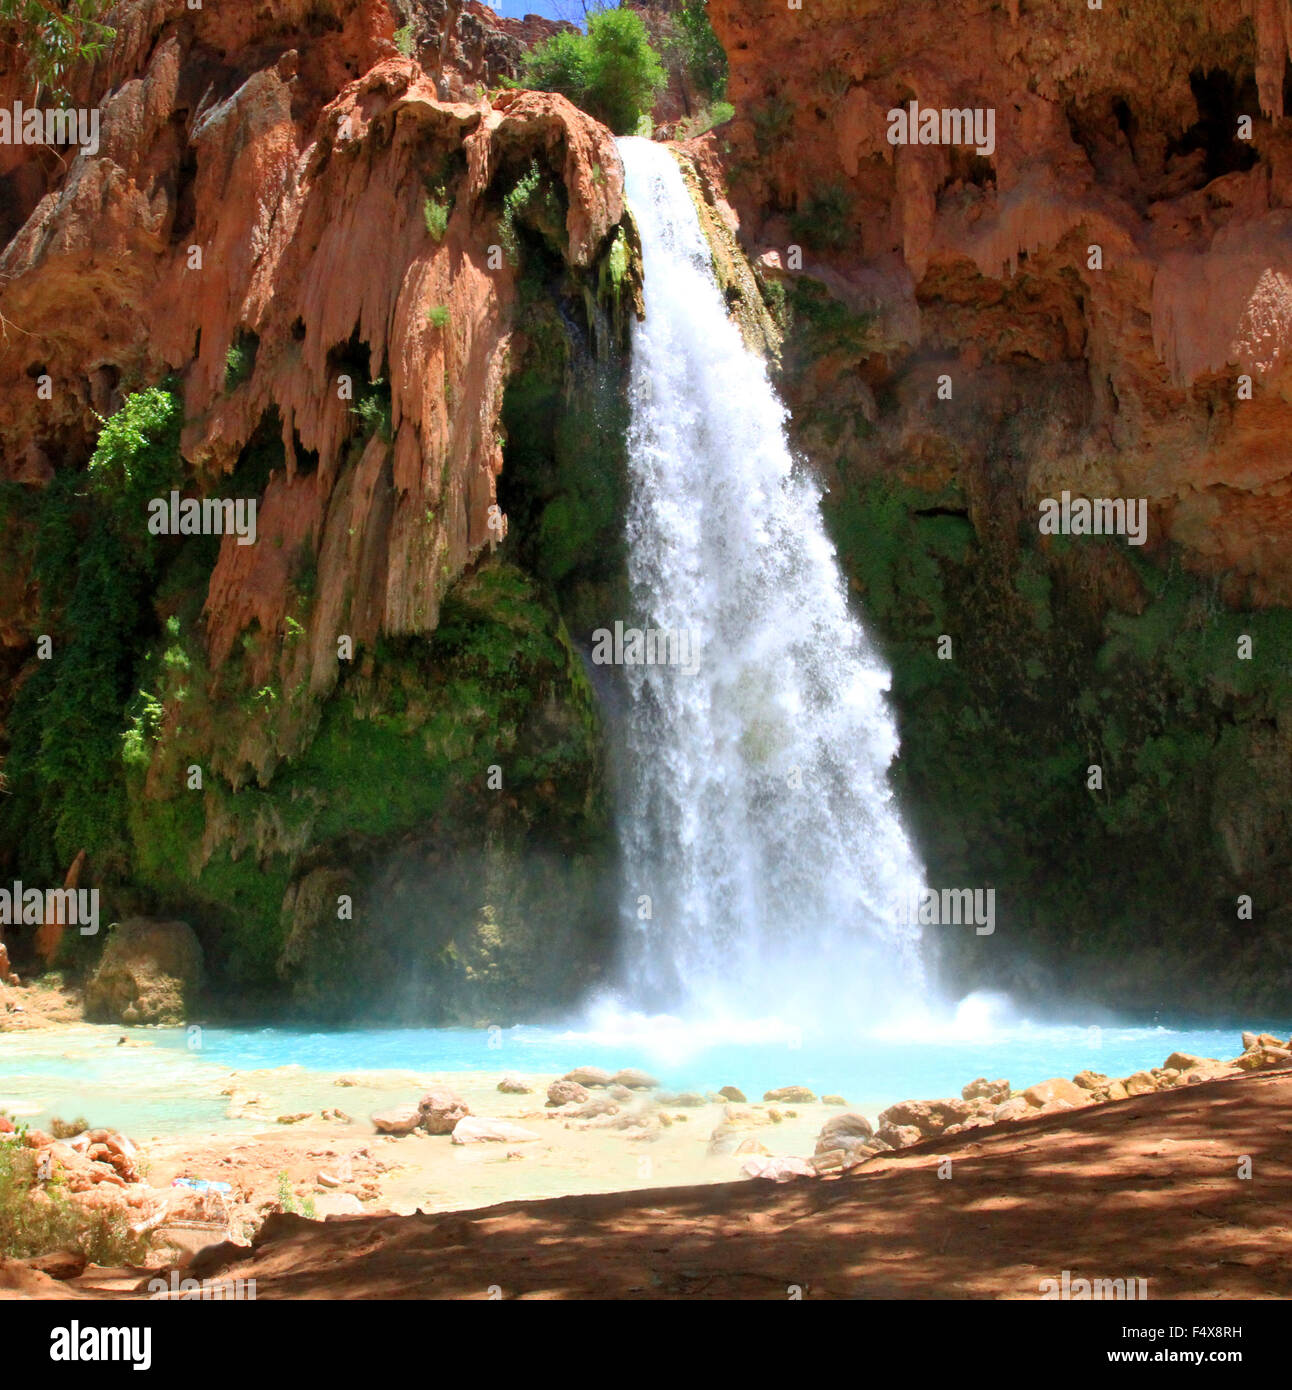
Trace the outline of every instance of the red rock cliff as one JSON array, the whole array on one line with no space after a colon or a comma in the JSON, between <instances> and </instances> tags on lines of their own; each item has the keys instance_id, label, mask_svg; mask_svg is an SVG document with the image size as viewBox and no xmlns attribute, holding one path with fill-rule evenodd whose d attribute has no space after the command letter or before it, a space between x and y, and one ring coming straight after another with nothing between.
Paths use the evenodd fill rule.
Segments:
<instances>
[{"instance_id":1,"label":"red rock cliff","mask_svg":"<svg viewBox=\"0 0 1292 1390\"><path fill-rule=\"evenodd\" d=\"M807 265L854 307L881 314L886 354L847 388L865 402L874 388L904 383L902 425L885 433L895 461L954 457L965 476L983 471L987 435L998 437L1009 406L1010 371L1063 363L1081 368L1085 384L1058 408L1046 449L1028 460L1022 476L977 483L980 521L989 495L1005 530L1012 515L1035 520L1035 498L1061 490L1148 497L1154 517L1154 546L1169 537L1194 569L1224 576L1228 598L1264 604L1292 602L1292 460L1285 443L1292 420L1292 136L1284 118L1292 12L1282 0L1060 6L988 0L893 5L883 0L820 0L795 10L779 0L711 0L711 18L731 61L730 93L739 113L722 156L748 246L783 267L789 243L807 243ZM888 112L916 100L921 108L978 108L995 112L995 149L985 158L962 146L890 144ZM974 429L926 410L935 358L978 412ZM1253 400L1242 399L1239 374L1254 378ZM1251 116L1250 139L1239 138L1238 117ZM1091 269L1092 245L1101 247L1102 269Z\"/></svg>"},{"instance_id":2,"label":"red rock cliff","mask_svg":"<svg viewBox=\"0 0 1292 1390\"><path fill-rule=\"evenodd\" d=\"M490 538L488 522L502 457L498 418L509 359L514 269L498 249L497 185L537 160L563 183L568 201L566 257L573 268L589 268L622 214L620 168L607 132L559 96L514 92L444 101L443 86L462 91L460 7L449 5L435 74L395 49L395 16L383 0L277 0L269 6L214 5L189 11L181 0L144 0L119 9L115 44L77 99L99 103L103 123L97 154L8 146L5 182L13 234L0 256L0 378L0 474L34 484L85 457L98 425L127 388L178 373L187 403L183 455L208 484L230 470L262 421L280 430L288 464L261 498L258 545L242 547L226 536L207 599L211 664L216 670L247 626L282 632L291 559L305 544L318 560L318 601L298 656L262 649L258 681L281 659L319 695L336 679L335 636L430 633L444 591ZM353 402L338 384L366 361L367 376L389 382L391 443L375 433L357 463L347 462ZM226 354L235 343L254 344L254 366L246 380L226 388ZM472 33L515 44L484 6L469 6ZM442 237L428 231L423 206L432 194L451 204ZM36 378L51 378L50 399L38 399Z\"/></svg>"}]
</instances>

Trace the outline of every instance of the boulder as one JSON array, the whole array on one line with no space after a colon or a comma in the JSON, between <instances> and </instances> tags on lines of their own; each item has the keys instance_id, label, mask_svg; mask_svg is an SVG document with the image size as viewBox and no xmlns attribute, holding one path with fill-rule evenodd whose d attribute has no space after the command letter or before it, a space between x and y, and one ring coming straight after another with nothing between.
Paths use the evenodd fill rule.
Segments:
<instances>
[{"instance_id":1,"label":"boulder","mask_svg":"<svg viewBox=\"0 0 1292 1390\"><path fill-rule=\"evenodd\" d=\"M1215 1060L1174 1051L1165 1061L1163 1065L1164 1069L1185 1072L1193 1070Z\"/></svg>"},{"instance_id":2,"label":"boulder","mask_svg":"<svg viewBox=\"0 0 1292 1390\"><path fill-rule=\"evenodd\" d=\"M881 1124L875 1138L880 1140L887 1146L894 1149L899 1149L920 1142L924 1137L916 1127L908 1125Z\"/></svg>"},{"instance_id":3,"label":"boulder","mask_svg":"<svg viewBox=\"0 0 1292 1390\"><path fill-rule=\"evenodd\" d=\"M815 1103L816 1095L810 1089L800 1086L788 1086L765 1092L763 1102L773 1102L786 1104L803 1103Z\"/></svg>"},{"instance_id":4,"label":"boulder","mask_svg":"<svg viewBox=\"0 0 1292 1390\"><path fill-rule=\"evenodd\" d=\"M620 1070L611 1079L611 1084L625 1087L631 1090L652 1089L659 1088L659 1081L644 1071L629 1068Z\"/></svg>"},{"instance_id":5,"label":"boulder","mask_svg":"<svg viewBox=\"0 0 1292 1390\"><path fill-rule=\"evenodd\" d=\"M1085 1091L1092 1092L1097 1091L1106 1086L1108 1079L1106 1075L1087 1069L1076 1074L1073 1078L1073 1084Z\"/></svg>"},{"instance_id":6,"label":"boulder","mask_svg":"<svg viewBox=\"0 0 1292 1390\"><path fill-rule=\"evenodd\" d=\"M832 1106L844 1106L848 1103L843 1096L835 1094L821 1095L820 1101L823 1105Z\"/></svg>"},{"instance_id":7,"label":"boulder","mask_svg":"<svg viewBox=\"0 0 1292 1390\"><path fill-rule=\"evenodd\" d=\"M1157 1087L1155 1079L1147 1072L1139 1071L1124 1078L1123 1083L1128 1096L1137 1096L1151 1093L1156 1091Z\"/></svg>"},{"instance_id":8,"label":"boulder","mask_svg":"<svg viewBox=\"0 0 1292 1390\"><path fill-rule=\"evenodd\" d=\"M821 1129L816 1142L816 1152L821 1153L837 1148L850 1149L868 1141L874 1136L873 1126L865 1116L854 1112L849 1112L830 1118Z\"/></svg>"},{"instance_id":9,"label":"boulder","mask_svg":"<svg viewBox=\"0 0 1292 1390\"><path fill-rule=\"evenodd\" d=\"M436 1087L426 1093L419 1103L420 1125L427 1134L434 1135L451 1134L459 1121L470 1113L469 1108L461 1098L447 1088Z\"/></svg>"},{"instance_id":10,"label":"boulder","mask_svg":"<svg viewBox=\"0 0 1292 1390\"><path fill-rule=\"evenodd\" d=\"M85 989L85 1018L92 1022L182 1024L202 984L203 966L201 946L188 923L132 917L111 928L101 958Z\"/></svg>"},{"instance_id":11,"label":"boulder","mask_svg":"<svg viewBox=\"0 0 1292 1390\"><path fill-rule=\"evenodd\" d=\"M573 1082L584 1087L602 1087L609 1086L613 1079L613 1074L604 1069L590 1066L584 1066L575 1069L565 1075L564 1080Z\"/></svg>"},{"instance_id":12,"label":"boulder","mask_svg":"<svg viewBox=\"0 0 1292 1390\"><path fill-rule=\"evenodd\" d=\"M505 1120L468 1116L459 1121L452 1132L452 1144L463 1144L491 1142L521 1143L540 1139L539 1135L521 1126Z\"/></svg>"},{"instance_id":13,"label":"boulder","mask_svg":"<svg viewBox=\"0 0 1292 1390\"><path fill-rule=\"evenodd\" d=\"M1001 1123L1020 1119L1035 1113L1033 1108L1023 1096L1019 1095L1011 1098L1000 1104L994 1111L992 1117L994 1123Z\"/></svg>"},{"instance_id":14,"label":"boulder","mask_svg":"<svg viewBox=\"0 0 1292 1390\"><path fill-rule=\"evenodd\" d=\"M1249 1071L1292 1065L1292 1051L1282 1047L1261 1045L1247 1051L1234 1061L1234 1065L1242 1070Z\"/></svg>"},{"instance_id":15,"label":"boulder","mask_svg":"<svg viewBox=\"0 0 1292 1390\"><path fill-rule=\"evenodd\" d=\"M1035 1108L1043 1108L1051 1106L1058 1102L1065 1102L1070 1106L1080 1106L1090 1103L1090 1095L1086 1090L1065 1078L1049 1078L1028 1088L1022 1092L1023 1098Z\"/></svg>"},{"instance_id":16,"label":"boulder","mask_svg":"<svg viewBox=\"0 0 1292 1390\"><path fill-rule=\"evenodd\" d=\"M924 1137L931 1137L942 1133L950 1124L963 1122L973 1111L972 1104L962 1099L945 1099L928 1101L910 1100L897 1103L884 1111L878 1116L881 1129L887 1124L898 1128L913 1127Z\"/></svg>"},{"instance_id":17,"label":"boulder","mask_svg":"<svg viewBox=\"0 0 1292 1390\"><path fill-rule=\"evenodd\" d=\"M532 1087L515 1077L505 1076L497 1085L497 1091L507 1094L532 1094Z\"/></svg>"},{"instance_id":18,"label":"boulder","mask_svg":"<svg viewBox=\"0 0 1292 1390\"><path fill-rule=\"evenodd\" d=\"M742 1104L746 1103L747 1098L744 1093L734 1086L725 1086L717 1093L726 1100L733 1103Z\"/></svg>"},{"instance_id":19,"label":"boulder","mask_svg":"<svg viewBox=\"0 0 1292 1390\"><path fill-rule=\"evenodd\" d=\"M709 1156L719 1156L737 1152L745 1137L736 1126L729 1124L718 1124L711 1133L707 1151Z\"/></svg>"},{"instance_id":20,"label":"boulder","mask_svg":"<svg viewBox=\"0 0 1292 1390\"><path fill-rule=\"evenodd\" d=\"M568 1104L580 1104L586 1102L590 1097L589 1091L579 1083L567 1080L556 1080L547 1089L547 1106L556 1107Z\"/></svg>"},{"instance_id":21,"label":"boulder","mask_svg":"<svg viewBox=\"0 0 1292 1390\"><path fill-rule=\"evenodd\" d=\"M972 1081L962 1088L962 1098L967 1101L983 1099L999 1104L1009 1097L1010 1089L1010 1082L1004 1079L989 1080L983 1076Z\"/></svg>"},{"instance_id":22,"label":"boulder","mask_svg":"<svg viewBox=\"0 0 1292 1390\"><path fill-rule=\"evenodd\" d=\"M403 1136L411 1133L417 1128L421 1118L421 1113L418 1106L413 1104L407 1104L371 1114L371 1121L378 1133Z\"/></svg>"},{"instance_id":23,"label":"boulder","mask_svg":"<svg viewBox=\"0 0 1292 1390\"><path fill-rule=\"evenodd\" d=\"M363 1214L364 1209L357 1195L346 1192L325 1192L314 1196L314 1210L317 1218L325 1220L332 1217Z\"/></svg>"}]
</instances>

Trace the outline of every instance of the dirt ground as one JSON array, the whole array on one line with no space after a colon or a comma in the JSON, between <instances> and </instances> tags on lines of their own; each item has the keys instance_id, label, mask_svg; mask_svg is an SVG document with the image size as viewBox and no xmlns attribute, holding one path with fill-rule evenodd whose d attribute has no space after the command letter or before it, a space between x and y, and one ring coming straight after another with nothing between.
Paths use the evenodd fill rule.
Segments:
<instances>
[{"instance_id":1,"label":"dirt ground","mask_svg":"<svg viewBox=\"0 0 1292 1390\"><path fill-rule=\"evenodd\" d=\"M800 1179L780 1186L758 1181L512 1202L472 1211L432 1215L335 1217L320 1223L285 1215L270 1217L250 1253L223 1267L222 1279L254 1279L257 1299L547 1298L552 1299L787 1299L796 1285L804 1299L927 1298L1036 1299L1045 1279L1147 1278L1149 1299L1292 1298L1292 1071L1225 1079L918 1144L835 1179ZM0 1269L9 1297L132 1297L131 1272L90 1270L68 1285ZM220 1267L206 1251L206 1276Z\"/></svg>"}]
</instances>

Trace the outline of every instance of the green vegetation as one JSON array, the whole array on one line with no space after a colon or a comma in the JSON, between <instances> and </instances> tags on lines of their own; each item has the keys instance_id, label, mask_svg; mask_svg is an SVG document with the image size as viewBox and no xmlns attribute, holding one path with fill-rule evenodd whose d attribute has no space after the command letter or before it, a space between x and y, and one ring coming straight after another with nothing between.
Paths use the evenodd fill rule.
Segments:
<instances>
[{"instance_id":1,"label":"green vegetation","mask_svg":"<svg viewBox=\"0 0 1292 1390\"><path fill-rule=\"evenodd\" d=\"M793 336L788 347L796 362L805 363L825 357L837 357L849 362L856 362L874 349L875 319L873 315L858 314L832 295L824 285L806 275L800 275L793 280L784 300L786 327Z\"/></svg>"},{"instance_id":2,"label":"green vegetation","mask_svg":"<svg viewBox=\"0 0 1292 1390\"><path fill-rule=\"evenodd\" d=\"M608 9L590 15L587 34L558 33L524 55L521 83L533 89L559 92L620 135L634 134L643 114L648 114L657 94L665 85L666 75L640 17L629 9Z\"/></svg>"},{"instance_id":3,"label":"green vegetation","mask_svg":"<svg viewBox=\"0 0 1292 1390\"><path fill-rule=\"evenodd\" d=\"M791 230L796 239L807 246L817 249L838 250L847 247L853 240L851 196L841 184L835 183L816 191L791 218Z\"/></svg>"},{"instance_id":4,"label":"green vegetation","mask_svg":"<svg viewBox=\"0 0 1292 1390\"><path fill-rule=\"evenodd\" d=\"M445 305L435 305L428 310L426 315L427 321L437 328L443 330L449 326L451 319L450 309Z\"/></svg>"},{"instance_id":5,"label":"green vegetation","mask_svg":"<svg viewBox=\"0 0 1292 1390\"><path fill-rule=\"evenodd\" d=\"M58 1175L40 1183L36 1177L37 1153L20 1143L25 1127L19 1126L17 1138L0 1136L0 1256L23 1259L64 1251L83 1253L87 1261L107 1266L141 1265L149 1244L148 1235L136 1236L129 1228L130 1213L123 1207L100 1207L86 1212L75 1206Z\"/></svg>"},{"instance_id":6,"label":"green vegetation","mask_svg":"<svg viewBox=\"0 0 1292 1390\"><path fill-rule=\"evenodd\" d=\"M500 497L509 516L520 562L554 588L572 629L585 634L596 612L606 610L622 581L624 563L622 520L626 494L626 408L616 385L601 374L578 369L565 326L551 301L537 294L526 300L522 317L528 349L507 384L502 414L507 439L504 470L500 480ZM628 243L625 235L617 260L625 277L628 273ZM612 281L616 254L613 246L605 274Z\"/></svg>"},{"instance_id":7,"label":"green vegetation","mask_svg":"<svg viewBox=\"0 0 1292 1390\"><path fill-rule=\"evenodd\" d=\"M704 100L711 104L720 103L726 95L729 62L709 20L707 0L686 0L671 17L674 33L672 48L683 70ZM716 119L711 123L720 124L721 120Z\"/></svg>"},{"instance_id":8,"label":"green vegetation","mask_svg":"<svg viewBox=\"0 0 1292 1390\"><path fill-rule=\"evenodd\" d=\"M231 391L250 378L254 370L259 339L253 334L239 332L227 350L224 383L225 391Z\"/></svg>"},{"instance_id":9,"label":"green vegetation","mask_svg":"<svg viewBox=\"0 0 1292 1390\"><path fill-rule=\"evenodd\" d=\"M792 131L795 108L790 101L779 95L774 95L760 105L752 109L749 114L755 129L760 146L770 148L782 143Z\"/></svg>"},{"instance_id":10,"label":"green vegetation","mask_svg":"<svg viewBox=\"0 0 1292 1390\"><path fill-rule=\"evenodd\" d=\"M504 197L499 233L501 242L510 264L519 266L521 258L521 227L528 228L538 233L548 245L563 250L565 227L565 209L562 195L552 178L544 173L535 159Z\"/></svg>"},{"instance_id":11,"label":"green vegetation","mask_svg":"<svg viewBox=\"0 0 1292 1390\"><path fill-rule=\"evenodd\" d=\"M890 660L903 744L896 779L933 882L994 885L1014 945L1005 959L970 936L941 939L942 969L963 988L1061 989L1142 1009L1171 998L1179 1008L1274 1010L1292 974L1281 888L1285 858L1273 843L1251 844L1239 826L1280 821L1292 780L1272 731L1292 716L1292 673L1280 656L1292 642L1292 615L1285 611L1233 612L1217 602L1213 584L1170 567L1165 573L1114 539L1067 540L1045 552L1031 535L1012 553L978 535L955 488L932 494L877 477L836 482L826 507L843 560ZM1090 608L1090 567L1119 578L1115 589L1142 594L1128 610ZM1260 905L1256 922L1239 924L1234 905L1243 892ZM1253 637L1254 660L1237 660L1238 637ZM952 660L939 660L936 644L944 633L953 641ZM1102 789L1086 787L1090 765L1102 768Z\"/></svg>"},{"instance_id":12,"label":"green vegetation","mask_svg":"<svg viewBox=\"0 0 1292 1390\"><path fill-rule=\"evenodd\" d=\"M393 40L399 52L406 57L411 57L414 49L414 35L412 22L395 29Z\"/></svg>"},{"instance_id":13,"label":"green vegetation","mask_svg":"<svg viewBox=\"0 0 1292 1390\"><path fill-rule=\"evenodd\" d=\"M0 837L18 849L18 862L34 877L58 882L81 848L94 857L100 873L124 870L128 859L120 743L126 701L133 687L134 670L151 626L148 592L158 573L161 543L146 528L146 502L176 486L182 474L178 446L182 412L178 397L167 389L152 388L129 397L120 412L105 423L79 492L71 475L54 480L34 503L32 567L42 599L42 623L53 638L53 658L38 664L17 695L7 725L9 748L3 770L7 795L0 800Z\"/></svg>"},{"instance_id":14,"label":"green vegetation","mask_svg":"<svg viewBox=\"0 0 1292 1390\"><path fill-rule=\"evenodd\" d=\"M392 405L390 385L382 378L377 378L362 385L355 403L351 408L351 412L359 417L362 423L361 430L364 439L370 438L375 433L388 443L392 437Z\"/></svg>"},{"instance_id":15,"label":"green vegetation","mask_svg":"<svg viewBox=\"0 0 1292 1390\"><path fill-rule=\"evenodd\" d=\"M286 1171L280 1171L277 1180L277 1193L279 1210L285 1213L302 1215L312 1220L316 1217L315 1201L312 1195L305 1198L303 1202L298 1203L293 1192L289 1175Z\"/></svg>"},{"instance_id":16,"label":"green vegetation","mask_svg":"<svg viewBox=\"0 0 1292 1390\"><path fill-rule=\"evenodd\" d=\"M452 207L452 202L446 195L444 187L440 186L426 195L423 206L424 220L427 231L436 243L442 241L446 233L448 222Z\"/></svg>"},{"instance_id":17,"label":"green vegetation","mask_svg":"<svg viewBox=\"0 0 1292 1390\"><path fill-rule=\"evenodd\" d=\"M45 0L0 0L0 31L6 30L14 36L17 55L23 64L24 98L30 93L34 102L44 98L56 105L67 106L73 104L64 82L77 67L96 61L106 53L117 31L102 22L114 0L61 0L57 5Z\"/></svg>"}]
</instances>

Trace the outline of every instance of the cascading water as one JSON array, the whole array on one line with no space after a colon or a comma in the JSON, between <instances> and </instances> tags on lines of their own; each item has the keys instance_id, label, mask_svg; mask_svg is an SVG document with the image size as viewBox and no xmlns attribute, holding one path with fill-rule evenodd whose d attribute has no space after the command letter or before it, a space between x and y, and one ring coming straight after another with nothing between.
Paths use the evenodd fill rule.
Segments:
<instances>
[{"instance_id":1,"label":"cascading water","mask_svg":"<svg viewBox=\"0 0 1292 1390\"><path fill-rule=\"evenodd\" d=\"M877 1018L917 1001L923 989L917 929L901 925L895 904L923 875L897 815L886 774L899 743L884 696L890 679L853 615L821 515L819 486L790 456L784 413L761 360L746 349L714 280L710 253L679 167L668 149L642 138L618 141L644 257L646 318L635 327L631 373L629 575L635 627L667 634L699 633L699 658L670 665L628 664L619 809L628 951L624 988L636 1004L708 1017Z\"/></svg>"}]
</instances>

